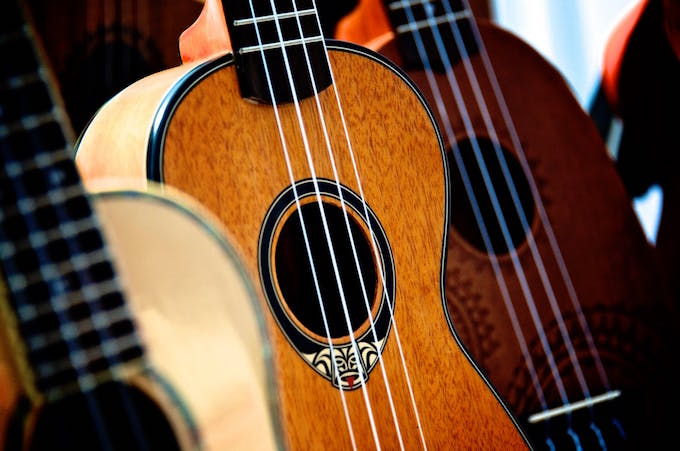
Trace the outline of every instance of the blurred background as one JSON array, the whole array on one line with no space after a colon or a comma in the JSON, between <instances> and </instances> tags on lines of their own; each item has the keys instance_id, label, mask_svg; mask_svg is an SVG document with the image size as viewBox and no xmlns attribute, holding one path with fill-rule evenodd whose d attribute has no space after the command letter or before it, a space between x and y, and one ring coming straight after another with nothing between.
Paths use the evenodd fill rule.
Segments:
<instances>
[{"instance_id":1,"label":"blurred background","mask_svg":"<svg viewBox=\"0 0 680 451\"><path fill-rule=\"evenodd\" d=\"M39 32L43 38L48 56L61 85L62 93L76 133L80 133L100 106L119 91L141 77L180 64L176 38L198 17L203 2L192 0L64 0L57 2L49 0L29 0ZM473 0L471 4L477 16L487 18L518 35L528 42L562 72L584 109L591 110L598 93L605 44L617 23L636 4L637 0L504 0ZM635 193L634 205L649 241L655 243L663 196L658 185L653 185L643 193ZM336 22L355 7L357 0L316 1L326 34L332 36ZM616 155L620 127L616 121L604 131L613 159Z\"/></svg>"}]
</instances>

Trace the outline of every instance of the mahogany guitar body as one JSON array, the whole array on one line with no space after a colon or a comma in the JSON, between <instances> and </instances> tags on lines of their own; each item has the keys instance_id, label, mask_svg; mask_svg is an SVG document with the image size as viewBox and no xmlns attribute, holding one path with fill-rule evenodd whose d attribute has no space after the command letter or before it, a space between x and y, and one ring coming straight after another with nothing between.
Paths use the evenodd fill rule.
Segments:
<instances>
[{"instance_id":1,"label":"mahogany guitar body","mask_svg":"<svg viewBox=\"0 0 680 451\"><path fill-rule=\"evenodd\" d=\"M548 435L558 449L573 449L575 440L567 434L570 425L584 449L600 449L600 438L592 431L591 422L599 428L608 449L640 449L664 443L673 406L667 394L668 360L673 350L674 310L661 284L657 283L655 262L613 166L595 128L560 75L530 47L507 32L481 20L479 30L517 134L516 140L508 127L479 53L469 57L487 106L480 107L462 61L454 65L452 70L501 204L513 244L496 252L497 273L482 238L449 140L447 144L452 177L452 214L446 273L446 295L453 322L462 341L520 420L537 448L543 448ZM504 282L548 409L564 404L525 296L527 286L570 403L586 398L568 352L571 348L580 364L591 397L619 389L622 396L589 409L575 410L570 419L559 415L549 422L528 423L529 415L544 411L508 311L497 272ZM455 137L495 249L503 248L503 239L469 144L471 134L456 103L449 80L444 72L433 73ZM383 8L378 2L368 1L339 25L337 38L367 45L401 66L405 64L384 13L371 8ZM493 143L500 143L527 218L528 230L521 224L510 195L501 170L494 155ZM575 308L534 197L539 194L581 307ZM434 107L438 102L422 69L406 71ZM581 314L588 326L610 385L604 384L581 324ZM540 271L547 276L571 344L564 341ZM518 157L517 143L521 146L538 191L533 194ZM538 265L528 242L532 239L544 265ZM438 113L442 131L447 127ZM486 127L490 117L494 128Z\"/></svg>"},{"instance_id":2,"label":"mahogany guitar body","mask_svg":"<svg viewBox=\"0 0 680 451\"><path fill-rule=\"evenodd\" d=\"M157 179L193 195L218 216L236 240L249 272L259 275L258 294L265 307L286 448L295 449L352 449L353 442L360 449L374 448L377 442L392 450L400 444L394 423L398 423L405 449L413 449L425 442L432 450L452 447L514 449L527 446L510 415L453 336L443 297L443 284L448 204L446 164L434 120L418 94L392 66L357 47L329 43L329 56L336 83L318 95L342 188L338 191L314 97L299 102L324 211L329 215L341 211L338 192L342 192L357 241L366 243L369 229L378 243L380 258L368 250L367 264L385 275L366 286L381 342L364 341L370 321L360 317L354 334L362 350L360 366L352 354L344 362L338 352L350 353L347 329L332 336L332 349L322 346L326 341L318 323L305 318L304 311L314 309L316 300L300 309L288 279L298 279L305 262L285 262L288 240L293 234L287 226L298 214L290 196L294 184L303 210L316 204L312 177L293 104L278 105L293 176L289 176L273 107L244 101L240 96L231 54L178 67L138 82L110 101L93 120L79 144L76 160L85 180L112 175ZM342 105L362 186L357 181L335 95L337 91ZM333 351L339 372L332 374L328 353ZM353 258L345 253L337 259L340 266L351 264ZM102 141L112 146L108 154L98 153ZM385 321L388 304L393 305L394 319ZM320 287L325 296L330 287L325 283L322 275ZM362 192L366 204L351 204Z\"/></svg>"}]
</instances>

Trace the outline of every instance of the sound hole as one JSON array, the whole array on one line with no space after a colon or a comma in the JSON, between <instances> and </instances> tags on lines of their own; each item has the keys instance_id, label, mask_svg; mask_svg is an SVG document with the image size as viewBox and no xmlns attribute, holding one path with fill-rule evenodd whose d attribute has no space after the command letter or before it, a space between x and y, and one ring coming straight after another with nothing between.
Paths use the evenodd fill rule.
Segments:
<instances>
[{"instance_id":1,"label":"sound hole","mask_svg":"<svg viewBox=\"0 0 680 451\"><path fill-rule=\"evenodd\" d=\"M34 451L59 449L82 450L111 449L116 450L176 450L180 449L171 426L160 408L144 393L135 387L112 382L100 385L86 394L79 393L46 405L40 412L29 449Z\"/></svg>"},{"instance_id":2,"label":"sound hole","mask_svg":"<svg viewBox=\"0 0 680 451\"><path fill-rule=\"evenodd\" d=\"M449 163L451 172L452 198L451 219L454 228L467 242L480 251L498 255L507 253L524 242L529 231L523 225L512 197L510 186L506 181L492 141L482 138L477 138L483 164L487 171L497 198L501 214L496 214L482 175L481 167L476 158L471 140L462 140L457 147L469 180L469 186L474 194L477 206L487 232L493 251L488 250L469 197L457 160L454 155L449 155ZM509 173L528 227L530 226L534 218L534 202L528 182L519 163L508 150L501 148ZM503 234L502 224L506 225L510 243L510 247Z\"/></svg>"},{"instance_id":3,"label":"sound hole","mask_svg":"<svg viewBox=\"0 0 680 451\"><path fill-rule=\"evenodd\" d=\"M338 284L321 218L321 212L317 201L300 206L314 266L313 273L304 239L298 212L293 212L283 224L276 246L275 269L279 286L285 302L292 313L303 326L318 336L327 337L314 279L316 275L332 340L349 335ZM371 308L375 305L377 284L376 270L370 244L364 233L351 214L349 214L349 234L347 229L342 208L324 202L323 211L329 228L341 283L353 332L360 328L369 318L361 286L362 279ZM360 280L350 240L350 232L355 246L361 271Z\"/></svg>"}]
</instances>

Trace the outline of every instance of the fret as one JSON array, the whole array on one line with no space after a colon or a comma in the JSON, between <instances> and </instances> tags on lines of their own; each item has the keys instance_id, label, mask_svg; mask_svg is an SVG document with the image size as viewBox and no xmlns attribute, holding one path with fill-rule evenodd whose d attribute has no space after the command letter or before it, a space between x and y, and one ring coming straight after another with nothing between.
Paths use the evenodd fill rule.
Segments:
<instances>
[{"instance_id":1,"label":"fret","mask_svg":"<svg viewBox=\"0 0 680 451\"><path fill-rule=\"evenodd\" d=\"M244 47L239 49L239 53L242 54L257 52L264 50L280 49L282 46L286 47L312 43L319 42L323 42L324 37L319 35L314 37L306 37L303 39L297 39L267 44Z\"/></svg>"},{"instance_id":2,"label":"fret","mask_svg":"<svg viewBox=\"0 0 680 451\"><path fill-rule=\"evenodd\" d=\"M69 357L52 362L38 364L36 370L38 377L45 380L49 379L65 371L74 370L78 373L92 373L91 366L105 360L107 361L107 367L112 370L117 365L113 362L122 363L121 356L127 353L135 353L139 347L139 343L135 335L130 335L120 338L112 338L103 342L96 347L84 349L79 349L70 353Z\"/></svg>"},{"instance_id":3,"label":"fret","mask_svg":"<svg viewBox=\"0 0 680 451\"><path fill-rule=\"evenodd\" d=\"M240 26L258 23L271 22L276 20L280 20L314 15L317 13L314 9L306 9L304 10L300 10L296 12L281 13L276 15L272 14L253 18L249 18L234 20L234 26Z\"/></svg>"},{"instance_id":4,"label":"fret","mask_svg":"<svg viewBox=\"0 0 680 451\"><path fill-rule=\"evenodd\" d=\"M396 33L410 33L416 30L418 30L452 22L465 18L470 18L471 16L468 10L463 12L446 14L442 16L434 17L401 25L396 28Z\"/></svg>"},{"instance_id":5,"label":"fret","mask_svg":"<svg viewBox=\"0 0 680 451\"><path fill-rule=\"evenodd\" d=\"M32 336L27 339L27 343L29 351L38 351L65 340L72 340L93 332L98 333L98 328L105 327L109 327L119 322L129 320L127 310L123 305L118 308L104 312L95 313L91 319L85 319L74 322L70 322L65 324L60 327L59 331L52 331L36 336Z\"/></svg>"},{"instance_id":6,"label":"fret","mask_svg":"<svg viewBox=\"0 0 680 451\"><path fill-rule=\"evenodd\" d=\"M87 305L92 300L86 298L80 291L66 293L62 293L40 303L23 304L17 307L17 315L21 321L28 323L32 321L38 321L50 314L60 314L81 304ZM117 295L120 287L117 279L98 282L92 284L96 285L99 301L111 295Z\"/></svg>"},{"instance_id":7,"label":"fret","mask_svg":"<svg viewBox=\"0 0 680 451\"><path fill-rule=\"evenodd\" d=\"M55 122L55 111L51 111L35 115L25 116L16 122L7 124L0 124L0 139L4 139L14 134L28 132L36 129L46 124Z\"/></svg>"},{"instance_id":8,"label":"fret","mask_svg":"<svg viewBox=\"0 0 680 451\"><path fill-rule=\"evenodd\" d=\"M80 235L91 231L94 226L92 219L88 217L77 221L70 221L67 226L63 226L59 229L55 229L37 233L31 233L28 238L22 239L16 242L6 242L0 243L0 255L12 256L12 255L36 248L41 248L61 240L68 240L77 238Z\"/></svg>"},{"instance_id":9,"label":"fret","mask_svg":"<svg viewBox=\"0 0 680 451\"><path fill-rule=\"evenodd\" d=\"M403 9L407 7L412 7L418 5L432 5L436 0L401 0L399 1L395 1L388 4L388 9L393 10Z\"/></svg>"},{"instance_id":10,"label":"fret","mask_svg":"<svg viewBox=\"0 0 680 451\"><path fill-rule=\"evenodd\" d=\"M12 290L17 291L24 290L37 283L44 282L51 286L52 284L65 278L67 274L84 272L92 267L105 262L109 261L109 255L101 249L97 251L73 256L65 256L65 260L58 262L41 263L39 270L32 272L25 272L6 275L8 282L11 286Z\"/></svg>"},{"instance_id":11,"label":"fret","mask_svg":"<svg viewBox=\"0 0 680 451\"><path fill-rule=\"evenodd\" d=\"M222 0L225 16L231 18L227 23L235 55L237 74L242 97L261 103L273 103L281 104L292 102L295 95L299 100L307 98L329 87L332 82L322 31L313 0L274 0L274 5L269 2L231 1ZM289 62L290 78L285 62Z\"/></svg>"},{"instance_id":12,"label":"fret","mask_svg":"<svg viewBox=\"0 0 680 451\"><path fill-rule=\"evenodd\" d=\"M60 205L72 200L80 199L84 194L81 185L75 185L65 188L52 189L46 192L43 197L36 198L30 197L24 197L17 200L16 204L5 207L5 211L0 211L0 220L7 219L18 216L23 217L30 215L34 215L37 211L46 208L51 207L55 210L61 209ZM50 170L48 177L55 179L60 179L65 176L56 172L56 170ZM68 221L58 226L63 228L68 233L73 233L68 229L72 229ZM34 234L45 233L41 231Z\"/></svg>"},{"instance_id":13,"label":"fret","mask_svg":"<svg viewBox=\"0 0 680 451\"><path fill-rule=\"evenodd\" d=\"M58 149L54 152L47 152L39 153L29 160L25 160L21 162L15 161L6 162L5 167L6 174L11 177L18 177L23 173L30 171L49 171L58 166L64 163L71 163L72 160L65 151L67 149Z\"/></svg>"},{"instance_id":14,"label":"fret","mask_svg":"<svg viewBox=\"0 0 680 451\"><path fill-rule=\"evenodd\" d=\"M459 62L463 55L474 55L477 51L477 44L472 28L473 15L471 11L462 0L449 0L445 2L441 0L386 0L384 3L388 13L388 17L397 37L397 42L404 61L404 66L409 70L428 69L443 72ZM456 39L456 34L460 34L465 49L459 48ZM440 47L439 42L444 44L444 54L440 53ZM425 55L421 54L424 49Z\"/></svg>"}]
</instances>

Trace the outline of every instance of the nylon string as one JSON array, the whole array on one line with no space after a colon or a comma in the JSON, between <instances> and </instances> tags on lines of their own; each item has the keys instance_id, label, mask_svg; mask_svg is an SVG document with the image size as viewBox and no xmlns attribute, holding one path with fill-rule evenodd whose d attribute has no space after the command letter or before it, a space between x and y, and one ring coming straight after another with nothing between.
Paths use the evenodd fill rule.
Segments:
<instances>
[{"instance_id":1,"label":"nylon string","mask_svg":"<svg viewBox=\"0 0 680 451\"><path fill-rule=\"evenodd\" d=\"M309 261L319 305L330 349L332 363L338 382L339 390L349 434L353 449L357 450L352 424L347 406L343 388L340 380L330 332L324 306L323 297L321 293L304 220L301 210L300 198L297 192L292 166L280 116L273 89L271 79L257 20L252 1L248 0L255 29L268 87L276 120L287 169L294 196L306 250ZM270 1L286 69L299 124L300 124L303 141L307 158L316 192L317 202L320 202L320 193L310 156L309 148L295 88L291 73L283 38L278 21L275 5ZM359 372L365 402L368 410L376 446L379 448L372 412L363 382L363 378ZM350 333L352 348L358 363L360 358L356 343ZM338 279L337 270L334 266L336 273L336 280ZM343 294L341 287L339 288L342 297ZM322 219L325 216L322 209ZM349 325L349 321L346 314L346 320ZM347 330L352 330L350 325ZM332 249L332 244L328 247ZM343 304L344 309L347 304Z\"/></svg>"},{"instance_id":2,"label":"nylon string","mask_svg":"<svg viewBox=\"0 0 680 451\"><path fill-rule=\"evenodd\" d=\"M396 319L390 301L389 294L386 289L386 277L381 265L379 268L379 273L384 290L383 294L387 300L387 307L390 315L390 319L394 328L395 340L397 344L411 402L418 427L423 448L427 449L424 433L417 406L413 389L404 355L403 349L399 335ZM369 218L369 213L368 208L359 174L358 167L354 153L338 91L328 53L328 51L325 41L322 41L327 64L329 68L334 89L333 89L344 132L358 187L360 197L363 207L365 217ZM370 221L367 221L372 248L377 261L380 261L380 255L373 230ZM321 30L320 20L317 14L317 24ZM311 0L315 7L315 0Z\"/></svg>"}]
</instances>

